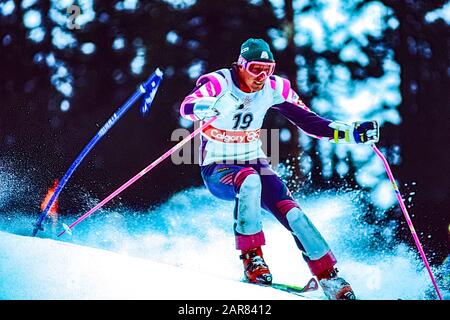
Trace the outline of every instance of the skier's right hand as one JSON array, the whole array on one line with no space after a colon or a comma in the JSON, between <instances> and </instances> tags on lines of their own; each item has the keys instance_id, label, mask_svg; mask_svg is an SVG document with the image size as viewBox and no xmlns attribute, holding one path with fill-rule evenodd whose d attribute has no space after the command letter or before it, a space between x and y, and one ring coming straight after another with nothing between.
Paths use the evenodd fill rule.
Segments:
<instances>
[{"instance_id":1,"label":"skier's right hand","mask_svg":"<svg viewBox=\"0 0 450 320\"><path fill-rule=\"evenodd\" d=\"M202 97L195 102L193 110L194 115L200 120L202 120L210 118L219 115L219 111L215 108L215 105L217 101L217 97Z\"/></svg>"},{"instance_id":2,"label":"skier's right hand","mask_svg":"<svg viewBox=\"0 0 450 320\"><path fill-rule=\"evenodd\" d=\"M226 116L234 111L240 105L239 98L229 91L227 91L218 97L203 97L197 100L194 106L193 112L196 117L200 120L202 120L216 116Z\"/></svg>"}]
</instances>

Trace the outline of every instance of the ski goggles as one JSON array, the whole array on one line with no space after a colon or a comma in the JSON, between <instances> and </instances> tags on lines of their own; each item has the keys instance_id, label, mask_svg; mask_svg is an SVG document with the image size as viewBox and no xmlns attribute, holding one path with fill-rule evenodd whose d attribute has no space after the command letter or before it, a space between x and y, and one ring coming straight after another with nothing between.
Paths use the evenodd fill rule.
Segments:
<instances>
[{"instance_id":1,"label":"ski goggles","mask_svg":"<svg viewBox=\"0 0 450 320\"><path fill-rule=\"evenodd\" d=\"M270 62L252 61L248 62L246 59L241 56L240 56L238 60L238 64L243 66L246 71L250 74L255 77L259 77L263 74L267 77L271 76L274 72L275 68L275 62Z\"/></svg>"}]
</instances>

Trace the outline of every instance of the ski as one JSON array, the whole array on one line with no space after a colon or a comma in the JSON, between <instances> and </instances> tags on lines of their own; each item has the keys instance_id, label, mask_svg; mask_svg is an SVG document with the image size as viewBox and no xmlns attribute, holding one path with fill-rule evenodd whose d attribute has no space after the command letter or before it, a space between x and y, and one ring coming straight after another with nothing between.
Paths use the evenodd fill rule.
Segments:
<instances>
[{"instance_id":1,"label":"ski","mask_svg":"<svg viewBox=\"0 0 450 320\"><path fill-rule=\"evenodd\" d=\"M319 290L318 289L318 283L316 279L315 278L311 278L306 285L302 287L298 286L280 283L273 283L269 286L273 288L277 289L291 293L302 293Z\"/></svg>"},{"instance_id":2,"label":"ski","mask_svg":"<svg viewBox=\"0 0 450 320\"><path fill-rule=\"evenodd\" d=\"M245 280L243 281L247 283L258 285L264 287L268 287L283 291L289 293L296 295L303 296L304 293L318 290L319 286L317 281L315 278L311 278L306 285L302 287L288 284L280 283L264 284L256 283L252 283Z\"/></svg>"}]
</instances>

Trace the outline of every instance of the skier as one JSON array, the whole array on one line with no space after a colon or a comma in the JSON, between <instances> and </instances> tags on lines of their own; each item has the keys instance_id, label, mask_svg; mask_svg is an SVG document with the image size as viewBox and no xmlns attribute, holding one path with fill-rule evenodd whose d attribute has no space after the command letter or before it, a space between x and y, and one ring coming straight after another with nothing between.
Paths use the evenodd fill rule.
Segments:
<instances>
[{"instance_id":1,"label":"skier","mask_svg":"<svg viewBox=\"0 0 450 320\"><path fill-rule=\"evenodd\" d=\"M196 82L196 86L181 104L180 113L184 118L194 121L201 121L218 116L201 134L200 157L201 175L208 190L216 197L226 200L235 200L234 215L234 226L236 249L241 251L240 257L243 261L246 279L250 282L271 285L272 276L268 267L264 260L261 247L265 242L261 219L261 208L270 212L293 234L295 241L312 273L316 277L328 298L341 300L356 299L349 283L337 275L338 271L335 267L336 259L325 240L308 218L283 182L271 168L266 156L261 148L259 137L264 117L270 108L275 109L309 135L335 143L376 143L379 138L378 124L374 121L358 122L347 124L322 118L307 108L298 95L292 89L288 80L274 74L275 60L269 46L264 40L251 38L242 43L238 61L233 63L231 69L221 69L201 76Z\"/></svg>"}]
</instances>

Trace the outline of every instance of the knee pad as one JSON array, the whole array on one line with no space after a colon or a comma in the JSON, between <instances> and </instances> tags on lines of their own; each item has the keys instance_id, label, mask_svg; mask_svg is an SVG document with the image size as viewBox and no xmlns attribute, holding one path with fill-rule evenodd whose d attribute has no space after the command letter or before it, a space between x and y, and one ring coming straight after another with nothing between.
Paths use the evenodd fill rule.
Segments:
<instances>
[{"instance_id":1,"label":"knee pad","mask_svg":"<svg viewBox=\"0 0 450 320\"><path fill-rule=\"evenodd\" d=\"M291 228L294 234L300 242L304 249L306 255L309 259L314 260L318 259L324 256L330 249L328 245L322 236L302 210L297 207L294 207L287 212L286 217Z\"/></svg>"},{"instance_id":2,"label":"knee pad","mask_svg":"<svg viewBox=\"0 0 450 320\"><path fill-rule=\"evenodd\" d=\"M242 181L240 185L239 192L236 196L237 200L236 229L237 232L244 235L251 235L261 231L262 230L261 213L261 191L262 187L261 180L258 174L248 174ZM237 176L238 178L239 172Z\"/></svg>"}]
</instances>

